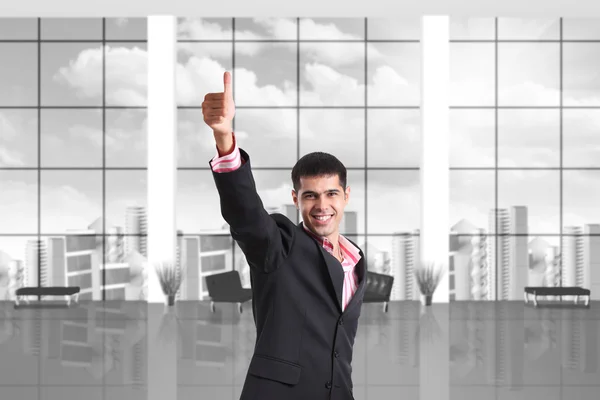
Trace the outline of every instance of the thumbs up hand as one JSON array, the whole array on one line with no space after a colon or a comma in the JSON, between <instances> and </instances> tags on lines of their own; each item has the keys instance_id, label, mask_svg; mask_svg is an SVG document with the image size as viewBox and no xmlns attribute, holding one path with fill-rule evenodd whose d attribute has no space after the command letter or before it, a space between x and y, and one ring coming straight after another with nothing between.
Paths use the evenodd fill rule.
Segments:
<instances>
[{"instance_id":1,"label":"thumbs up hand","mask_svg":"<svg viewBox=\"0 0 600 400\"><path fill-rule=\"evenodd\" d=\"M235 113L235 106L232 93L231 74L225 71L223 79L224 85L224 91L219 93L207 93L202 104L202 110L205 123L214 131L215 138L230 135L232 132L232 123Z\"/></svg>"}]
</instances>

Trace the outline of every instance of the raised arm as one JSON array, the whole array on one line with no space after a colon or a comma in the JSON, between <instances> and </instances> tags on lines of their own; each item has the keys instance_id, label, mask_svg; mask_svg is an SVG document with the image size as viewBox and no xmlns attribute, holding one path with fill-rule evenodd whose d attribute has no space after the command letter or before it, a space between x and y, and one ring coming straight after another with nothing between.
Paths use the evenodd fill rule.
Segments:
<instances>
[{"instance_id":1,"label":"raised arm","mask_svg":"<svg viewBox=\"0 0 600 400\"><path fill-rule=\"evenodd\" d=\"M231 88L231 76L229 72L224 73L224 92L207 94L202 105L205 123L212 129L216 144L217 154L209 163L220 199L221 214L230 227L231 233L245 255L251 269L257 272L268 273L278 268L289 252L296 226L288 219L282 216L271 216L265 209L257 191L251 168L249 155L239 147L232 129L232 121L235 114L235 108Z\"/></svg>"}]
</instances>

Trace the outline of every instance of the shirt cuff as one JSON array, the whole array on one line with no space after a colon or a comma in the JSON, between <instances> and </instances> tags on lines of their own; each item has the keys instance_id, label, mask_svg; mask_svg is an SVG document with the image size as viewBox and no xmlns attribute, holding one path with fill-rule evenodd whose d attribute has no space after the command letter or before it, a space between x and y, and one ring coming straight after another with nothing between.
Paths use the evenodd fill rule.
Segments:
<instances>
[{"instance_id":1,"label":"shirt cuff","mask_svg":"<svg viewBox=\"0 0 600 400\"><path fill-rule=\"evenodd\" d=\"M234 171L240 167L242 163L241 153L240 153L234 133L232 133L233 139L233 147L230 152L221 156L217 147L216 154L211 161L211 166L213 171L218 173Z\"/></svg>"}]
</instances>

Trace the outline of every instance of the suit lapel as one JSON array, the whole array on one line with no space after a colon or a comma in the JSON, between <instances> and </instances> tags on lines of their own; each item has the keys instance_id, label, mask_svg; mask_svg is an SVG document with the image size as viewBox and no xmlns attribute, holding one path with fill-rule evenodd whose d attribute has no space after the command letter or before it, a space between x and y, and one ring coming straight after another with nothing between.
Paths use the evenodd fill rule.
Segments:
<instances>
[{"instance_id":1,"label":"suit lapel","mask_svg":"<svg viewBox=\"0 0 600 400\"><path fill-rule=\"evenodd\" d=\"M342 312L342 299L344 275L343 269L339 261L324 248L306 232L301 221L297 226L302 232L308 236L318 249L325 262L336 297L336 301L339 311ZM358 273L359 281L358 287L346 310L355 302L355 298L360 296L363 290L364 292L366 270L365 269L364 256L361 251L361 258L356 267Z\"/></svg>"},{"instance_id":2,"label":"suit lapel","mask_svg":"<svg viewBox=\"0 0 600 400\"><path fill-rule=\"evenodd\" d=\"M315 243L319 249L324 260L327 266L328 271L336 296L337 303L340 313L342 310L342 301L343 287L344 273L339 261L324 248L315 241Z\"/></svg>"}]
</instances>

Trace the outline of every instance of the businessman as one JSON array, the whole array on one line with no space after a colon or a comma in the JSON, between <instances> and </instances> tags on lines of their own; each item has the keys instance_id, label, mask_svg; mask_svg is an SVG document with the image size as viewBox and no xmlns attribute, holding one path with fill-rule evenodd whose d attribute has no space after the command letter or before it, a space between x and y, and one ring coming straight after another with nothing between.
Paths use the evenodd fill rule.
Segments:
<instances>
[{"instance_id":1,"label":"businessman","mask_svg":"<svg viewBox=\"0 0 600 400\"><path fill-rule=\"evenodd\" d=\"M219 196L222 216L230 226L231 235L245 254L250 270L253 310L257 336L253 355L249 365L240 400L353 400L352 355L365 288L366 268L363 253L356 244L339 233L339 225L350 196L346 168L338 159L328 153L314 152L301 157L292 169L292 198L304 221L296 225L285 216L278 213L270 214L265 210L256 188L249 155L238 144L231 125L235 114L230 72L224 72L224 92L207 94L202 104L204 121L212 129L216 145L216 155L209 163ZM263 143L266 152L278 150L268 148L269 143Z\"/></svg>"}]
</instances>

